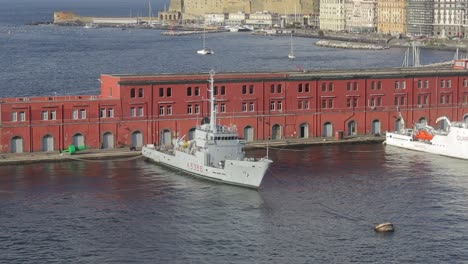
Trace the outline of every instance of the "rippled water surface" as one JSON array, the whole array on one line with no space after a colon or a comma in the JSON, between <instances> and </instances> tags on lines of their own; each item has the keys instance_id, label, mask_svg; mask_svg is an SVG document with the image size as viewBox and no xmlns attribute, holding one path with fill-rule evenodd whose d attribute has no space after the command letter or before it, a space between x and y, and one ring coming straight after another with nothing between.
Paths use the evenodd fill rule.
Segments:
<instances>
[{"instance_id":1,"label":"rippled water surface","mask_svg":"<svg viewBox=\"0 0 468 264\"><path fill-rule=\"evenodd\" d=\"M468 230L468 180L465 161L397 149L380 145L347 145L343 146L316 146L290 150L269 150L274 162L259 191L214 183L162 168L143 160L119 162L76 162L2 167L0 174L0 245L2 249L0 260L8 262L24 261L37 263L64 262L95 263L99 262L180 263L388 263L464 263L468 257L466 245ZM395 224L396 232L388 235L377 234L372 230L375 224L389 221ZM264 150L250 153L259 156L264 155Z\"/></svg>"}]
</instances>

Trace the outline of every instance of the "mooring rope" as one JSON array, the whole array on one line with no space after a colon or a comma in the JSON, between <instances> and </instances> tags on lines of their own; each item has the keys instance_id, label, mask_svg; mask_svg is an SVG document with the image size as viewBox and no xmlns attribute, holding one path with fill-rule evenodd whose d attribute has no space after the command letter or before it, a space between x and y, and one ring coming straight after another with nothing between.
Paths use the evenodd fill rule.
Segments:
<instances>
[{"instance_id":1,"label":"mooring rope","mask_svg":"<svg viewBox=\"0 0 468 264\"><path fill-rule=\"evenodd\" d=\"M320 202L316 201L317 202L312 202L312 203L317 205L322 208L322 210L328 214L347 220L366 227L374 227L376 223L365 219L361 217L348 213L341 212L338 208L334 208L326 205ZM279 174L280 174L280 168L270 167L268 171L269 171L269 173L276 182L287 185L287 181L282 179L281 178ZM292 188L286 186L287 190L288 189ZM290 189L294 192L296 190Z\"/></svg>"}]
</instances>

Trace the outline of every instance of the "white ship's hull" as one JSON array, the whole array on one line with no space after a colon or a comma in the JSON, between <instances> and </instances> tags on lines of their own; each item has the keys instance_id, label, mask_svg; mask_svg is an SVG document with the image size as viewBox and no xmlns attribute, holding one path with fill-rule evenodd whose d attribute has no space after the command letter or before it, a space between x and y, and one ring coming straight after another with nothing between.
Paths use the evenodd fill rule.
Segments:
<instances>
[{"instance_id":1,"label":"white ship's hull","mask_svg":"<svg viewBox=\"0 0 468 264\"><path fill-rule=\"evenodd\" d=\"M195 176L205 178L211 180L229 184L253 188L257 188L261 185L262 180L272 161L268 159L262 159L258 161L225 160L224 168L216 168L204 165L202 160L194 155L179 151L175 151L174 155L157 150L152 146L144 146L142 149L142 155L159 164L165 165L191 174Z\"/></svg>"},{"instance_id":2,"label":"white ship's hull","mask_svg":"<svg viewBox=\"0 0 468 264\"><path fill-rule=\"evenodd\" d=\"M210 55L214 54L214 51L213 51L209 49L201 49L203 50L199 50L198 49L197 54L204 55Z\"/></svg>"},{"instance_id":3,"label":"white ship's hull","mask_svg":"<svg viewBox=\"0 0 468 264\"><path fill-rule=\"evenodd\" d=\"M452 127L450 131L447 135L435 135L432 140L426 142L422 141L416 140L410 135L406 135L394 132L387 132L385 144L407 149L435 154L451 157L462 159L468 159L468 130L455 127Z\"/></svg>"}]
</instances>

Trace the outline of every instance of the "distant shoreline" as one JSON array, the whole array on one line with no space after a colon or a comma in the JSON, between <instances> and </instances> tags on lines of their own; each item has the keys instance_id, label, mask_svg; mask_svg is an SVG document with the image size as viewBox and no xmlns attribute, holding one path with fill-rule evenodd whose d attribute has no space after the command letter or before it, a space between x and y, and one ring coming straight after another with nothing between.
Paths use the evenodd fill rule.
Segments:
<instances>
[{"instance_id":1,"label":"distant shoreline","mask_svg":"<svg viewBox=\"0 0 468 264\"><path fill-rule=\"evenodd\" d=\"M399 35L396 36L373 33L358 33L336 32L305 28L287 28L282 30L286 30L293 31L293 35L296 37L314 38L322 40L331 40L345 42L338 45L334 42L330 42L327 46L338 48L369 49L382 49L390 47L396 47L401 48L410 47L414 41L419 47L425 49L452 51L468 48L468 39L455 40L432 38L422 38L414 39ZM33 25L52 24L62 26L84 26L87 24L93 24L99 27L110 27L126 29L130 28L166 30L171 31L162 35L178 36L198 33L189 33L192 31L203 31L203 25L187 24L183 24L171 25L158 23L158 19L152 20L148 17L140 18L105 18L83 17L71 12L54 12L54 21L39 21L27 23L27 25ZM215 27L206 28L206 32L214 33L217 32L226 32L227 30ZM268 36L282 36L285 34L268 34ZM185 30L188 33L177 33ZM92 22L99 19L99 22ZM135 23L139 21L144 23ZM260 31L254 31L255 34Z\"/></svg>"}]
</instances>

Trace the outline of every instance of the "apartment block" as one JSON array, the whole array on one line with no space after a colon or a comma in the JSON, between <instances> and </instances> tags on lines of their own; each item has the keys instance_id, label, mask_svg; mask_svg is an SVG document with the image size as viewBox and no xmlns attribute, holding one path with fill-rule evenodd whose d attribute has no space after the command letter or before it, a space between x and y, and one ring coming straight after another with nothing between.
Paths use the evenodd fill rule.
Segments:
<instances>
[{"instance_id":1,"label":"apartment block","mask_svg":"<svg viewBox=\"0 0 468 264\"><path fill-rule=\"evenodd\" d=\"M346 27L346 31L359 33L368 32L376 32L377 28L377 0L345 0Z\"/></svg>"},{"instance_id":2,"label":"apartment block","mask_svg":"<svg viewBox=\"0 0 468 264\"><path fill-rule=\"evenodd\" d=\"M406 34L406 0L378 0L377 3L378 15L377 32L385 34Z\"/></svg>"},{"instance_id":3,"label":"apartment block","mask_svg":"<svg viewBox=\"0 0 468 264\"><path fill-rule=\"evenodd\" d=\"M346 29L345 5L345 0L320 0L320 29L324 30L337 31L342 31Z\"/></svg>"}]
</instances>

